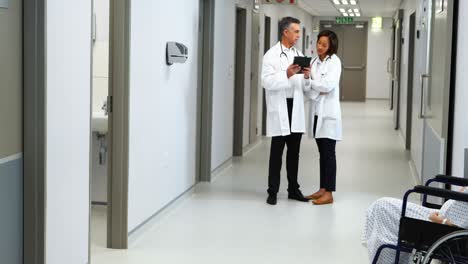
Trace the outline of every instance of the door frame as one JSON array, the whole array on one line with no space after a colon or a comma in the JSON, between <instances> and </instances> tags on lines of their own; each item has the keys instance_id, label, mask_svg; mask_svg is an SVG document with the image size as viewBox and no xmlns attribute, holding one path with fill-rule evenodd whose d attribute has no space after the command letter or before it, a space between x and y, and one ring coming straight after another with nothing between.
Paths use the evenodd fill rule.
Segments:
<instances>
[{"instance_id":1,"label":"door frame","mask_svg":"<svg viewBox=\"0 0 468 264\"><path fill-rule=\"evenodd\" d=\"M45 42L46 34L46 4L44 0L23 1L23 128L23 166L24 184L23 201L24 205L23 212L23 263L28 264L44 264L45 260L45 205L46 189L45 166L46 162L45 151L45 114L46 100L45 96L46 66Z\"/></svg>"},{"instance_id":2,"label":"door frame","mask_svg":"<svg viewBox=\"0 0 468 264\"><path fill-rule=\"evenodd\" d=\"M264 18L264 50L263 54L264 54L270 49L271 45L271 17L265 15ZM267 128L267 115L266 96L265 89L262 88L262 118L262 136L266 136L267 131L266 126Z\"/></svg>"},{"instance_id":3,"label":"door frame","mask_svg":"<svg viewBox=\"0 0 468 264\"><path fill-rule=\"evenodd\" d=\"M454 10L453 11L452 38L451 63L450 84L449 106L448 115L448 122L446 158L446 175L452 175L453 149L454 136L455 114L456 87L457 65L458 32L459 8L459 0L454 0L453 6ZM468 167L465 167L465 171L468 171ZM463 175L457 175L455 176L463 177ZM464 159L468 159L467 155ZM468 153L466 150L465 153ZM446 186L447 188L450 186Z\"/></svg>"},{"instance_id":4,"label":"door frame","mask_svg":"<svg viewBox=\"0 0 468 264\"><path fill-rule=\"evenodd\" d=\"M401 88L401 68L402 48L403 44L402 42L403 38L402 34L403 24L402 25L404 12L401 8L396 13L394 17L395 37L394 41L395 45L394 48L393 74L392 88L393 96L393 108L392 106L393 111L394 129L397 130L400 128L400 116Z\"/></svg>"},{"instance_id":5,"label":"door frame","mask_svg":"<svg viewBox=\"0 0 468 264\"><path fill-rule=\"evenodd\" d=\"M406 150L411 150L412 126L413 104L413 93L414 69L415 47L416 35L415 37L416 31L416 12L413 12L409 18L409 28L408 51L408 57L407 92L407 107L406 111L407 115L406 126L406 135L405 146Z\"/></svg>"},{"instance_id":6,"label":"door frame","mask_svg":"<svg viewBox=\"0 0 468 264\"><path fill-rule=\"evenodd\" d=\"M198 114L197 129L198 133L196 166L196 181L211 182L211 176L212 136L213 92L214 48L215 0L199 0L200 15L199 18L199 42L198 57L199 61L198 78Z\"/></svg>"},{"instance_id":7,"label":"door frame","mask_svg":"<svg viewBox=\"0 0 468 264\"><path fill-rule=\"evenodd\" d=\"M235 40L235 52L234 95L234 122L233 145L233 155L234 157L243 155L243 139L244 105L245 83L245 66L247 23L247 9L236 5Z\"/></svg>"},{"instance_id":8,"label":"door frame","mask_svg":"<svg viewBox=\"0 0 468 264\"><path fill-rule=\"evenodd\" d=\"M45 170L46 158L44 154L46 149L45 140L46 73L45 69L47 64L45 51L46 35L46 2L42 0L24 1L23 10L23 60L24 64L23 81L24 106L23 110L24 126L24 199L24 264L43 264L45 260L45 213L46 179ZM110 58L110 95L114 98L110 101L109 130L113 136L109 138L109 153L113 152L109 159L108 194L108 247L115 248L127 248L128 240L127 224L128 200L128 98L129 75L130 5L130 0L111 1L111 15L116 20L111 20L114 30L114 36L109 40L112 52ZM90 160L92 156L92 136L89 130ZM91 194L89 200L89 221L91 221ZM89 2L93 11L93 0ZM91 165L89 177L92 176ZM90 34L90 42L94 41ZM91 11L90 21L93 17ZM90 73L92 77L92 64ZM90 240L90 229L88 236Z\"/></svg>"},{"instance_id":9,"label":"door frame","mask_svg":"<svg viewBox=\"0 0 468 264\"><path fill-rule=\"evenodd\" d=\"M250 111L249 144L253 144L257 141L258 137L258 129L257 125L258 117L258 106L260 66L259 64L260 60L260 48L261 18L260 14L257 10L252 10L252 25L251 44L252 47L251 52L251 63L250 86Z\"/></svg>"},{"instance_id":10,"label":"door frame","mask_svg":"<svg viewBox=\"0 0 468 264\"><path fill-rule=\"evenodd\" d=\"M108 140L109 144L108 175L108 179L107 236L107 247L115 249L128 249L128 185L129 173L128 169L129 155L129 89L130 85L129 81L130 69L130 44L131 0L124 0L122 1L110 1L110 20L109 43L109 92L110 102L108 102L109 121Z\"/></svg>"}]
</instances>

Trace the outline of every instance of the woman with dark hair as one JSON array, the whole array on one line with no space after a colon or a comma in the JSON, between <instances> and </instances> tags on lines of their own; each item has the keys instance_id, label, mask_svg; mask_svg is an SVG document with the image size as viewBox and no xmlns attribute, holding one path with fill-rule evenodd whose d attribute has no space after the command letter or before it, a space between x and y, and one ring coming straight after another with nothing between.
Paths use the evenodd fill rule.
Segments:
<instances>
[{"instance_id":1,"label":"woman with dark hair","mask_svg":"<svg viewBox=\"0 0 468 264\"><path fill-rule=\"evenodd\" d=\"M305 198L312 200L315 205L333 204L333 194L336 190L336 153L335 155L336 142L342 140L342 127L339 88L342 67L341 62L336 53L338 49L338 39L335 33L328 30L319 33L316 46L318 57L313 60L311 64L311 76L310 85L305 88L305 93L307 97L311 99L310 103L309 136L316 139L317 144L320 156L320 189L315 193Z\"/></svg>"}]
</instances>

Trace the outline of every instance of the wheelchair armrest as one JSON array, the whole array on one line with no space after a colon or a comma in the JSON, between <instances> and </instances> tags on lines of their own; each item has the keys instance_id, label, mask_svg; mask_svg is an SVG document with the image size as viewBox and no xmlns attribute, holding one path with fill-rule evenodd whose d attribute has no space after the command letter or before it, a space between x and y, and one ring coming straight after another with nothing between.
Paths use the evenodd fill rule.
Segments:
<instances>
[{"instance_id":1,"label":"wheelchair armrest","mask_svg":"<svg viewBox=\"0 0 468 264\"><path fill-rule=\"evenodd\" d=\"M466 202L468 202L468 193L459 192L438 188L419 185L414 187L414 189L416 193L429 195L442 198L456 200Z\"/></svg>"},{"instance_id":2,"label":"wheelchair armrest","mask_svg":"<svg viewBox=\"0 0 468 264\"><path fill-rule=\"evenodd\" d=\"M433 178L428 180L425 185L428 186L432 183L434 182L441 183L449 184L463 187L464 186L468 186L468 179L464 178L457 177L445 175L437 175L437 176Z\"/></svg>"},{"instance_id":3,"label":"wheelchair armrest","mask_svg":"<svg viewBox=\"0 0 468 264\"><path fill-rule=\"evenodd\" d=\"M417 186L416 186L412 189L406 192L403 199L403 204L401 217L405 217L408 198L411 193L415 193L448 199L456 200L464 202L468 202L468 193L464 193L438 188L419 185Z\"/></svg>"}]
</instances>

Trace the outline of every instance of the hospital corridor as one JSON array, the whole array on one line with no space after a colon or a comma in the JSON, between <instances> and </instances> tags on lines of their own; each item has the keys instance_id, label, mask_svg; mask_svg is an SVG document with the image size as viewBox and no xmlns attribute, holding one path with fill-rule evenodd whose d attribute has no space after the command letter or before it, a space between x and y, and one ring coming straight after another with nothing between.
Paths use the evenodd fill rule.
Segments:
<instances>
[{"instance_id":1,"label":"hospital corridor","mask_svg":"<svg viewBox=\"0 0 468 264\"><path fill-rule=\"evenodd\" d=\"M290 263L359 264L468 264L468 86L468 30L468 0L21 0L0 0L0 264L271 264Z\"/></svg>"},{"instance_id":2,"label":"hospital corridor","mask_svg":"<svg viewBox=\"0 0 468 264\"><path fill-rule=\"evenodd\" d=\"M400 197L401 191L411 188L415 184L408 166L408 159L403 147L403 143L397 133L388 128L392 125L391 115L385 109L385 101L370 101L366 103L347 103L343 105L347 140L337 146L337 157L341 161L338 170L338 184L340 188L336 203L330 207L315 207L309 203L301 204L288 200L286 191L287 181L283 180L277 208L272 209L265 206L265 188L269 143L266 139L241 158L234 160L232 166L225 169L209 184L200 184L172 205L167 213L148 223L143 232L135 237L134 246L126 252L105 249L105 236L98 236L91 248L94 262L99 264L116 263L230 263L367 263L367 253L360 242L365 212L369 205L381 196ZM314 141L308 140L302 144L300 171L299 176L303 191L312 192L318 185L318 152ZM91 228L102 229L104 222L96 217Z\"/></svg>"}]
</instances>

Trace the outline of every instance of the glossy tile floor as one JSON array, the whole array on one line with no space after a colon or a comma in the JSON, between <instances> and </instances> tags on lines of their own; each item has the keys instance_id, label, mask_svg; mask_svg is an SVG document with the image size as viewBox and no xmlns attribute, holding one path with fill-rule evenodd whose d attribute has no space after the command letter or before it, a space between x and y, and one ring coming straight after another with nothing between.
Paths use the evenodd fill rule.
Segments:
<instances>
[{"instance_id":1,"label":"glossy tile floor","mask_svg":"<svg viewBox=\"0 0 468 264\"><path fill-rule=\"evenodd\" d=\"M289 201L286 196L286 178L284 172L278 206L270 206L265 204L269 142L267 138L241 159L235 160L232 167L226 170L211 184L201 184L160 216L153 220L134 236L129 251L104 249L105 212L103 208L95 208L93 222L92 264L201 263L205 264L252 263L282 264L287 263L368 263L366 249L360 245L360 236L366 208L379 197L388 196L401 198L405 190L414 185L402 139L392 127L392 114L388 109L386 101L370 101L366 103L343 103L344 140L337 145L338 172L335 205L318 207L311 204ZM304 138L302 146L299 177L303 192L309 194L318 188L318 152L314 141Z\"/></svg>"}]
</instances>

